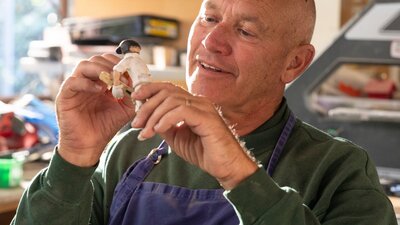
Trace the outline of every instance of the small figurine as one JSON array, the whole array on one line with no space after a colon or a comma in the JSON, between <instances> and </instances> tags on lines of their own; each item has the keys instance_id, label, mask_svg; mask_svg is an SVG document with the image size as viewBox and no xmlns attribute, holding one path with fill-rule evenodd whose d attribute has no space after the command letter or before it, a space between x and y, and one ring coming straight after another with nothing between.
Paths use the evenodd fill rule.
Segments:
<instances>
[{"instance_id":1,"label":"small figurine","mask_svg":"<svg viewBox=\"0 0 400 225\"><path fill-rule=\"evenodd\" d=\"M147 82L151 82L151 75L149 70L146 64L140 56L141 47L138 42L131 39L127 39L122 41L116 49L116 53L124 55L123 59L113 68L113 76L111 77L109 73L103 72L99 76L102 81L109 85L110 89L112 85L112 93L115 98L120 99L124 97L124 93L129 93L133 91L139 84ZM121 76L126 72L129 76L131 82L127 84L121 81ZM142 102L136 101L136 108L139 108Z\"/></svg>"}]
</instances>

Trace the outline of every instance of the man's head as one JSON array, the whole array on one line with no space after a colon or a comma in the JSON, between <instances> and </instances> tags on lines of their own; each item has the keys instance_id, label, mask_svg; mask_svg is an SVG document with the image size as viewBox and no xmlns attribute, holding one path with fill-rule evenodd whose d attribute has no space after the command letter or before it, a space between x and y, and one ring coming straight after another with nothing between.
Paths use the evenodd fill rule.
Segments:
<instances>
[{"instance_id":1,"label":"man's head","mask_svg":"<svg viewBox=\"0 0 400 225\"><path fill-rule=\"evenodd\" d=\"M284 90L286 84L292 81L302 73L310 63L314 55L314 48L310 43L315 21L315 6L313 0L204 0L198 16L192 26L188 41L187 84L190 91L195 94L205 95L225 109L242 111L249 114L252 109L257 110L266 105L278 105L282 98Z\"/></svg>"},{"instance_id":2,"label":"man's head","mask_svg":"<svg viewBox=\"0 0 400 225\"><path fill-rule=\"evenodd\" d=\"M131 39L127 39L120 42L119 46L117 47L116 52L118 54L135 53L140 53L141 47L139 43Z\"/></svg>"}]
</instances>

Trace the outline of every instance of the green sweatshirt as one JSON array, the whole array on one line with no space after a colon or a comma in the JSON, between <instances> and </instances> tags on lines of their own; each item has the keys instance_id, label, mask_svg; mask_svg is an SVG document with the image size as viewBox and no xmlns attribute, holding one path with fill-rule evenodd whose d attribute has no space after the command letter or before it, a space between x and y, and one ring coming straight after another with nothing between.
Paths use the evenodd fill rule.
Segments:
<instances>
[{"instance_id":1,"label":"green sweatshirt","mask_svg":"<svg viewBox=\"0 0 400 225\"><path fill-rule=\"evenodd\" d=\"M397 225L393 207L381 187L374 164L364 150L346 140L331 137L297 119L295 126L285 147L272 178L266 172L263 167L232 190L224 193L229 202L234 206L241 221L246 225L254 224L283 225L295 224L354 225ZM78 225L89 224L107 224L114 189L126 169L135 161L147 155L150 150L158 146L162 139L157 137L141 142L137 140L137 131L129 130L115 137L109 145L96 168L79 168L68 163L61 158L56 151L48 167L37 175L23 196L12 224L49 224L53 225L70 224ZM221 188L216 180L196 167L187 163L172 152L163 158L145 180L164 183L195 189L210 189ZM271 119L250 134L241 138L259 162L265 166L290 112L285 102Z\"/></svg>"}]
</instances>

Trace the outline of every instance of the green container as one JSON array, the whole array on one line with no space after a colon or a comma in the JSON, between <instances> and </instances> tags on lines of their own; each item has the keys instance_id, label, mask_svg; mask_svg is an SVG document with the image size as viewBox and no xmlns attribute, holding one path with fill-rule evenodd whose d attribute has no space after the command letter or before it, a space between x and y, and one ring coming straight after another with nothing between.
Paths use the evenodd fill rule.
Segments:
<instances>
[{"instance_id":1,"label":"green container","mask_svg":"<svg viewBox=\"0 0 400 225\"><path fill-rule=\"evenodd\" d=\"M14 158L0 158L0 188L6 188L15 187L19 185L21 181L23 173L23 160Z\"/></svg>"}]
</instances>

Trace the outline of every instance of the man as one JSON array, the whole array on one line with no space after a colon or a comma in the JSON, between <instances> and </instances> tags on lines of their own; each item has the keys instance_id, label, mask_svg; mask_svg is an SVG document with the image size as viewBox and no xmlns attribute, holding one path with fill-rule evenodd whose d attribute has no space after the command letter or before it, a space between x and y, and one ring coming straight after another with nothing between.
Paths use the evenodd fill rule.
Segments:
<instances>
[{"instance_id":1,"label":"man","mask_svg":"<svg viewBox=\"0 0 400 225\"><path fill-rule=\"evenodd\" d=\"M168 83L155 83L143 84L130 96L136 100L147 100L136 114L130 98L116 101L96 77L102 71L111 71L119 59L111 55L96 56L80 63L63 85L56 101L60 133L59 145L48 169L39 174L25 193L13 224L257 224L372 224L396 224L393 208L381 188L375 168L363 150L347 141L333 138L294 118L283 97L285 84L291 82L305 70L314 56L314 48L310 44L315 18L315 8L313 0L204 0L198 16L192 26L188 44L187 83L189 92ZM132 127L142 129L128 131L110 141L116 132L132 118Z\"/></svg>"}]
</instances>

